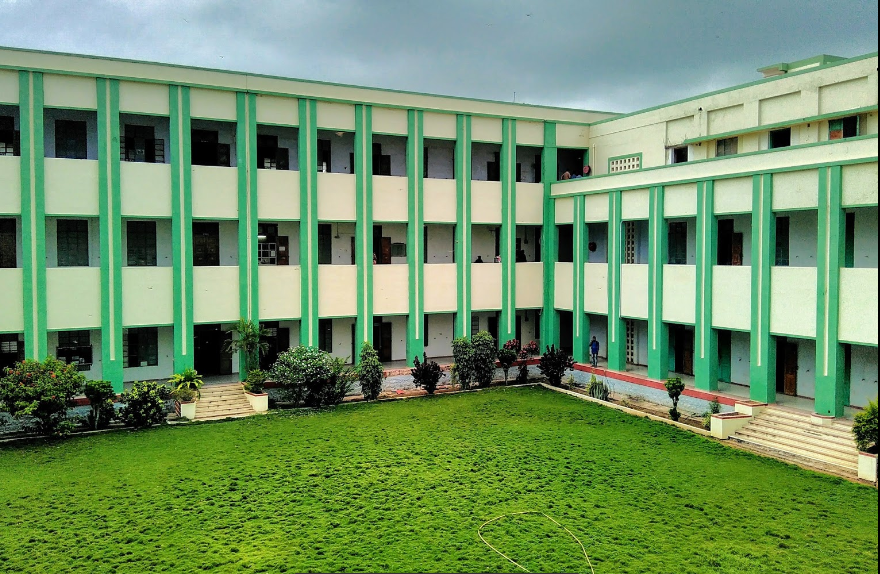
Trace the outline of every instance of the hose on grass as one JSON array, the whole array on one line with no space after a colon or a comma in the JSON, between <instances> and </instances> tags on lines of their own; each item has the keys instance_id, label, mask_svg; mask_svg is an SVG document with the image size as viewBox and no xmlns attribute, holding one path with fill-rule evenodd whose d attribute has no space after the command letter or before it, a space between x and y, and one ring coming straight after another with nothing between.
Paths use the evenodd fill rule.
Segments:
<instances>
[{"instance_id":1,"label":"hose on grass","mask_svg":"<svg viewBox=\"0 0 880 574\"><path fill-rule=\"evenodd\" d=\"M478 535L483 542L491 549L516 566L526 572L530 572L526 568L503 553L489 543L482 535L482 529L487 525L495 521L508 516L513 516L527 514L538 514L543 516L558 526L562 528L578 543L589 566L592 574L596 574L591 563L584 546L578 538L567 528L548 515L540 511L520 511L501 515L484 522L478 529Z\"/></svg>"}]
</instances>

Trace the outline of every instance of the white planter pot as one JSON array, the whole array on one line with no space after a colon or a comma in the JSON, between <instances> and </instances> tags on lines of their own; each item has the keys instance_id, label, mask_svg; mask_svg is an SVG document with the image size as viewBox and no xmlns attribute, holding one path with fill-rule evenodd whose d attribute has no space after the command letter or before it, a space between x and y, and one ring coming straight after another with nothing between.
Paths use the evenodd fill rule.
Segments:
<instances>
[{"instance_id":1,"label":"white planter pot","mask_svg":"<svg viewBox=\"0 0 880 574\"><path fill-rule=\"evenodd\" d=\"M268 411L268 393L263 393L255 394L253 393L245 392L245 395L248 401L255 412L260 413Z\"/></svg>"},{"instance_id":2,"label":"white planter pot","mask_svg":"<svg viewBox=\"0 0 880 574\"><path fill-rule=\"evenodd\" d=\"M877 455L863 452L858 452L858 478L872 482L877 482Z\"/></svg>"},{"instance_id":3,"label":"white planter pot","mask_svg":"<svg viewBox=\"0 0 880 574\"><path fill-rule=\"evenodd\" d=\"M711 414L711 421L710 432L713 437L721 439L726 439L750 422L754 418L750 415L737 412L730 412L726 413Z\"/></svg>"},{"instance_id":4,"label":"white planter pot","mask_svg":"<svg viewBox=\"0 0 880 574\"><path fill-rule=\"evenodd\" d=\"M189 420L194 420L196 412L196 401L191 402L177 403L178 407L178 413L181 418L185 418Z\"/></svg>"}]
</instances>

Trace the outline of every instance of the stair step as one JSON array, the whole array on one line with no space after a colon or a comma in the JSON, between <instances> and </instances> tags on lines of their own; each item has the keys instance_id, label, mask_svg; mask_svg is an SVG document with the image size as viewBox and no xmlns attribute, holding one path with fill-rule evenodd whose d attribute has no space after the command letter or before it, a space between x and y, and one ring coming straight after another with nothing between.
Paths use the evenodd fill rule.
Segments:
<instances>
[{"instance_id":1,"label":"stair step","mask_svg":"<svg viewBox=\"0 0 880 574\"><path fill-rule=\"evenodd\" d=\"M254 414L253 409L247 408L233 408L231 409L214 409L206 410L201 412L197 411L195 419L200 419L204 417L209 417L230 414Z\"/></svg>"},{"instance_id":2,"label":"stair step","mask_svg":"<svg viewBox=\"0 0 880 574\"><path fill-rule=\"evenodd\" d=\"M242 418L256 414L252 412L250 413L242 413L222 415L216 416L200 417L196 417L195 421L208 421L229 419L238 418Z\"/></svg>"},{"instance_id":3,"label":"stair step","mask_svg":"<svg viewBox=\"0 0 880 574\"><path fill-rule=\"evenodd\" d=\"M794 454L809 456L819 457L843 466L857 467L858 456L856 451L850 452L841 452L802 442L795 439L785 438L758 432L746 426L733 435L738 438L747 440Z\"/></svg>"},{"instance_id":4,"label":"stair step","mask_svg":"<svg viewBox=\"0 0 880 574\"><path fill-rule=\"evenodd\" d=\"M778 446L748 437L740 436L738 433L730 437L740 442L754 445L775 450L800 458L828 464L848 471L852 473L857 473L857 463L845 463L836 459L831 459L814 453L804 452L793 452L787 448L779 448Z\"/></svg>"},{"instance_id":5,"label":"stair step","mask_svg":"<svg viewBox=\"0 0 880 574\"><path fill-rule=\"evenodd\" d=\"M768 416L777 417L812 425L817 426L812 424L811 416L807 414L778 409L779 408L769 408L761 413L761 417ZM823 428L845 432L850 432L852 427L852 423L839 420L833 420L832 424Z\"/></svg>"},{"instance_id":6,"label":"stair step","mask_svg":"<svg viewBox=\"0 0 880 574\"><path fill-rule=\"evenodd\" d=\"M813 428L805 429L788 425L783 425L773 421L757 418L749 426L756 429L761 429L768 433L780 433L794 438L798 438L809 441L817 441L830 446L833 445L848 450L855 450L855 445L853 439L849 437L844 438L839 436L826 434Z\"/></svg>"}]
</instances>

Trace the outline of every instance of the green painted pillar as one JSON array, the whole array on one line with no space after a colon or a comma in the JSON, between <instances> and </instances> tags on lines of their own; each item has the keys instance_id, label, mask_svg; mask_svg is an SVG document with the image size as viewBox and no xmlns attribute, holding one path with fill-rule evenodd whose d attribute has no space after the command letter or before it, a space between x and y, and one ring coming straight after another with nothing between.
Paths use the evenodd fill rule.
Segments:
<instances>
[{"instance_id":1,"label":"green painted pillar","mask_svg":"<svg viewBox=\"0 0 880 574\"><path fill-rule=\"evenodd\" d=\"M649 202L649 246L648 281L648 376L655 379L666 379L669 371L669 346L668 327L663 321L663 275L664 265L667 261L668 233L664 210L664 187L650 187Z\"/></svg>"},{"instance_id":2,"label":"green painted pillar","mask_svg":"<svg viewBox=\"0 0 880 574\"><path fill-rule=\"evenodd\" d=\"M301 310L300 341L302 345L315 347L319 345L318 272L318 194L317 171L317 101L309 99L301 98L299 102L299 135L298 146L300 173L300 254L301 276Z\"/></svg>"},{"instance_id":3,"label":"green painted pillar","mask_svg":"<svg viewBox=\"0 0 880 574\"><path fill-rule=\"evenodd\" d=\"M555 308L555 265L558 253L557 245L558 239L555 216L555 202L551 194L551 184L557 180L557 165L556 122L544 122L544 146L542 152L542 179L544 190L541 255L543 264L543 306L541 316L541 330L540 347L543 353L544 348L551 345L559 345L559 325L558 314Z\"/></svg>"},{"instance_id":4,"label":"green painted pillar","mask_svg":"<svg viewBox=\"0 0 880 574\"><path fill-rule=\"evenodd\" d=\"M43 79L42 73L20 71L19 76L21 213L22 240L24 339L26 358L41 360L48 356L46 282L44 174L44 134Z\"/></svg>"},{"instance_id":5,"label":"green painted pillar","mask_svg":"<svg viewBox=\"0 0 880 574\"><path fill-rule=\"evenodd\" d=\"M815 410L818 414L838 417L843 416L848 394L843 345L839 341L838 329L840 268L845 258L845 216L841 204L842 182L840 165L819 169L818 234L817 263L817 308Z\"/></svg>"},{"instance_id":6,"label":"green painted pillar","mask_svg":"<svg viewBox=\"0 0 880 574\"><path fill-rule=\"evenodd\" d=\"M365 342L373 342L373 229L372 166L372 107L368 105L355 105L355 137L354 148L356 189L355 254L355 261L357 268L357 315L355 327L355 356L351 358L355 363L359 362L360 350Z\"/></svg>"},{"instance_id":7,"label":"green painted pillar","mask_svg":"<svg viewBox=\"0 0 880 574\"><path fill-rule=\"evenodd\" d=\"M578 195L573 198L573 278L572 282L573 294L573 323L572 327L573 343L573 359L577 362L584 363L588 362L589 331L584 310L585 268L587 252L588 237L585 216L585 195Z\"/></svg>"},{"instance_id":8,"label":"green painted pillar","mask_svg":"<svg viewBox=\"0 0 880 574\"><path fill-rule=\"evenodd\" d=\"M626 328L625 323L620 313L620 278L623 246L622 231L621 192L612 190L609 194L608 252L608 326L607 345L608 369L620 371L625 371L626 361Z\"/></svg>"},{"instance_id":9,"label":"green painted pillar","mask_svg":"<svg viewBox=\"0 0 880 574\"><path fill-rule=\"evenodd\" d=\"M123 391L123 351L122 344L123 332L122 309L122 254L120 165L119 80L96 78L97 98L98 163L99 171L99 214L101 273L101 335L102 379L112 382L115 392Z\"/></svg>"},{"instance_id":10,"label":"green painted pillar","mask_svg":"<svg viewBox=\"0 0 880 574\"><path fill-rule=\"evenodd\" d=\"M471 142L471 116L458 114L456 121L456 130L455 158L457 221L455 231L455 258L457 266L457 312L455 318L454 337L470 337L471 316L471 176L472 147Z\"/></svg>"},{"instance_id":11,"label":"green painted pillar","mask_svg":"<svg viewBox=\"0 0 880 574\"><path fill-rule=\"evenodd\" d=\"M500 246L502 281L502 306L498 334L499 338L498 347L502 346L507 341L516 338L516 184L516 119L502 119L502 143L500 155L501 169L501 188L502 218Z\"/></svg>"},{"instance_id":12,"label":"green painted pillar","mask_svg":"<svg viewBox=\"0 0 880 574\"><path fill-rule=\"evenodd\" d=\"M407 364L412 366L414 357L422 358L426 344L424 336L424 258L425 254L424 233L424 113L420 110L408 110L407 166L408 176L408 192L407 261L409 268L409 313L407 319Z\"/></svg>"},{"instance_id":13,"label":"green painted pillar","mask_svg":"<svg viewBox=\"0 0 880 574\"><path fill-rule=\"evenodd\" d=\"M768 174L753 176L752 227L752 283L751 306L750 369L750 398L757 401L771 403L776 401L776 339L770 335L770 272L775 256L775 221L772 209L772 176Z\"/></svg>"},{"instance_id":14,"label":"green painted pillar","mask_svg":"<svg viewBox=\"0 0 880 574\"><path fill-rule=\"evenodd\" d=\"M714 181L706 181L697 183L697 236L696 255L695 340L694 365L695 387L702 390L717 390L719 377L718 333L712 326L712 300L713 268L717 260L717 218L714 213Z\"/></svg>"},{"instance_id":15,"label":"green painted pillar","mask_svg":"<svg viewBox=\"0 0 880 574\"><path fill-rule=\"evenodd\" d=\"M192 218L191 149L190 91L188 87L171 85L169 89L170 156L172 195L172 236L173 282L174 357L173 368L176 373L194 365L193 345L194 335L193 310L194 306L193 285Z\"/></svg>"},{"instance_id":16,"label":"green painted pillar","mask_svg":"<svg viewBox=\"0 0 880 574\"><path fill-rule=\"evenodd\" d=\"M257 254L258 214L257 189L256 146L256 94L239 92L236 95L237 108L236 143L238 182L238 213L239 273L240 318L259 323L258 263ZM248 365L248 359L244 353L239 353L239 374L241 381L245 379L249 370L260 365Z\"/></svg>"}]
</instances>

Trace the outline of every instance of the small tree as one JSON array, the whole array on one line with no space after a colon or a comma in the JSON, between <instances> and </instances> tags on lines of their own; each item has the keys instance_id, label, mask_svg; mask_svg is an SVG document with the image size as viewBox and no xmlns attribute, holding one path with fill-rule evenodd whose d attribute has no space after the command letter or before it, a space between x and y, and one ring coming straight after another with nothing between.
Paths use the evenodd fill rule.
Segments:
<instances>
[{"instance_id":1,"label":"small tree","mask_svg":"<svg viewBox=\"0 0 880 574\"><path fill-rule=\"evenodd\" d=\"M39 434L66 434L74 426L67 418L67 410L72 404L73 397L81 391L86 379L74 366L50 357L41 362L29 359L18 363L5 369L5 375L0 381L0 411L6 411L14 418L33 422L29 425Z\"/></svg>"},{"instance_id":2,"label":"small tree","mask_svg":"<svg viewBox=\"0 0 880 574\"><path fill-rule=\"evenodd\" d=\"M673 403L673 408L669 410L670 418L674 421L678 421L680 417L680 414L677 408L679 399L685 387L685 385L679 377L669 378L665 383L665 387Z\"/></svg>"},{"instance_id":3,"label":"small tree","mask_svg":"<svg viewBox=\"0 0 880 574\"><path fill-rule=\"evenodd\" d=\"M436 389L442 374L440 367L437 363L428 359L426 354L423 353L423 362L419 361L418 357L414 357L414 366L411 370L414 385L418 388L424 388L429 395L433 395Z\"/></svg>"},{"instance_id":4,"label":"small tree","mask_svg":"<svg viewBox=\"0 0 880 574\"><path fill-rule=\"evenodd\" d=\"M362 345L357 371L364 399L369 401L377 399L381 393L384 374L384 367L379 359L376 351L370 342L366 341Z\"/></svg>"},{"instance_id":5,"label":"small tree","mask_svg":"<svg viewBox=\"0 0 880 574\"><path fill-rule=\"evenodd\" d=\"M473 345L469 339L465 337L457 338L452 341L452 347L454 367L454 373L458 380L461 389L465 390L469 389L474 376L473 358L474 352Z\"/></svg>"},{"instance_id":6,"label":"small tree","mask_svg":"<svg viewBox=\"0 0 880 574\"><path fill-rule=\"evenodd\" d=\"M89 427L95 430L106 427L116 416L114 405L114 401L116 394L113 389L112 384L108 381L86 381L83 389L83 393L90 403L90 411L88 417L88 423Z\"/></svg>"},{"instance_id":7,"label":"small tree","mask_svg":"<svg viewBox=\"0 0 880 574\"><path fill-rule=\"evenodd\" d=\"M519 370L515 381L519 384L524 384L528 382L528 362L531 358L539 353L539 349L536 341L532 341L520 349L518 357L520 361Z\"/></svg>"},{"instance_id":8,"label":"small tree","mask_svg":"<svg viewBox=\"0 0 880 574\"><path fill-rule=\"evenodd\" d=\"M572 357L562 349L556 349L555 345L551 345L540 358L539 367L540 372L545 375L552 386L560 387L565 371L573 368L574 364Z\"/></svg>"},{"instance_id":9,"label":"small tree","mask_svg":"<svg viewBox=\"0 0 880 574\"><path fill-rule=\"evenodd\" d=\"M479 386L484 388L490 386L495 370L495 359L498 352L496 342L493 336L486 331L480 331L472 337L471 343L473 348L473 377L475 381Z\"/></svg>"},{"instance_id":10,"label":"small tree","mask_svg":"<svg viewBox=\"0 0 880 574\"><path fill-rule=\"evenodd\" d=\"M243 365L240 371L246 375L250 370L259 368L259 359L268 352L269 346L266 340L270 334L268 330L257 323L241 318L232 330L237 336L226 343L226 351L230 353L240 352Z\"/></svg>"},{"instance_id":11,"label":"small tree","mask_svg":"<svg viewBox=\"0 0 880 574\"><path fill-rule=\"evenodd\" d=\"M853 436L859 451L876 453L878 440L878 405L877 401L869 401L865 409L854 416L852 431Z\"/></svg>"},{"instance_id":12,"label":"small tree","mask_svg":"<svg viewBox=\"0 0 880 574\"><path fill-rule=\"evenodd\" d=\"M519 343L516 339L511 339L506 342L498 352L498 362L499 362L504 375L504 383L507 384L509 371L513 364L516 360L518 355Z\"/></svg>"},{"instance_id":13,"label":"small tree","mask_svg":"<svg viewBox=\"0 0 880 574\"><path fill-rule=\"evenodd\" d=\"M131 391L122 393L121 401L124 405L119 412L120 419L128 426L136 428L143 428L164 422L166 417L165 402L171 397L171 390L166 386L154 381L147 381L143 382L134 382Z\"/></svg>"}]
</instances>

